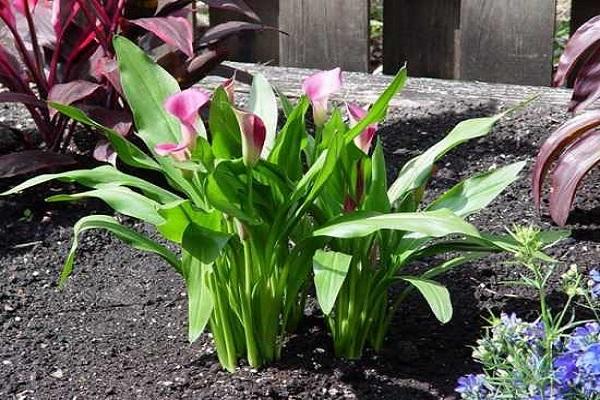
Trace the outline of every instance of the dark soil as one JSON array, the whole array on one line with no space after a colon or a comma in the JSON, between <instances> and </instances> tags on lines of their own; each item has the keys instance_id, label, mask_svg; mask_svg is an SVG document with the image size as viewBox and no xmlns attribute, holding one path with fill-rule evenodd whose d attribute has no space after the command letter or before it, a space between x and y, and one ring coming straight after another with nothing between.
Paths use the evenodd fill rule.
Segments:
<instances>
[{"instance_id":1,"label":"dark soil","mask_svg":"<svg viewBox=\"0 0 600 400\"><path fill-rule=\"evenodd\" d=\"M451 323L440 326L420 297L411 298L396 317L382 354L367 353L361 362L336 361L322 320L312 305L297 335L290 337L280 362L258 371L243 366L233 375L220 369L208 333L192 346L186 341L186 307L183 283L175 272L159 259L130 249L105 232L87 232L82 239L75 272L63 292L56 289L56 281L70 242L73 222L90 212L109 212L96 201L77 205L45 204L42 190L0 200L1 235L0 252L0 399L404 399L409 400L452 399L455 382L460 375L478 369L471 359L469 346L475 342L489 310L517 311L523 318L536 318L536 303L531 293L501 283L516 277L520 271L513 265L507 265L497 256L461 267L442 278L453 294L455 317ZM562 110L536 105L514 118L503 121L490 136L455 150L441 163L433 187L437 192L476 172L518 160L531 159L544 137L566 117ZM401 163L437 141L460 120L495 113L498 105L454 103L450 100L445 108L396 110L381 131L390 166L397 169ZM579 193L577 208L570 221L574 236L549 252L564 262L561 269L574 262L586 269L599 261L600 249L598 174L593 175ZM498 232L515 223L551 226L547 217L538 218L531 201L527 174L474 221L481 229ZM43 190L65 189L54 183ZM137 224L136 228L148 232L148 227Z\"/></svg>"}]
</instances>

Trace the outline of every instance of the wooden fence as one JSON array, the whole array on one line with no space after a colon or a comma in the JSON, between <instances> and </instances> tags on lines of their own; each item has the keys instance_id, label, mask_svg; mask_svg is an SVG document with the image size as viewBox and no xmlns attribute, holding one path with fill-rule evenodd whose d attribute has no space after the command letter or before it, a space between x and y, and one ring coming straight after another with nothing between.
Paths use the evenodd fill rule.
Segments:
<instances>
[{"instance_id":1,"label":"wooden fence","mask_svg":"<svg viewBox=\"0 0 600 400\"><path fill-rule=\"evenodd\" d=\"M393 73L406 61L409 67L409 74L413 76L537 85L548 85L551 79L556 5L555 0L384 0L383 41L383 73ZM281 35L271 31L250 34L235 46L235 60L248 62L269 62L275 65L326 69L339 65L346 71L368 71L370 58L369 45L369 0L247 0L266 24L277 27L289 35ZM600 12L600 0L572 0L572 30ZM211 10L211 21L217 21L230 16Z\"/></svg>"}]
</instances>

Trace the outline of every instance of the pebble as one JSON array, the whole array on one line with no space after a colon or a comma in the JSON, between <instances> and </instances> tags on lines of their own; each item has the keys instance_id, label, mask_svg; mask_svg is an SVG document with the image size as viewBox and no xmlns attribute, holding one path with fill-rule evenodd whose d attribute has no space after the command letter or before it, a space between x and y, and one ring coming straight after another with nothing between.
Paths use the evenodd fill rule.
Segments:
<instances>
[{"instance_id":1,"label":"pebble","mask_svg":"<svg viewBox=\"0 0 600 400\"><path fill-rule=\"evenodd\" d=\"M64 374L62 370L60 369L58 369L56 370L49 375L57 379L62 379L64 376Z\"/></svg>"}]
</instances>

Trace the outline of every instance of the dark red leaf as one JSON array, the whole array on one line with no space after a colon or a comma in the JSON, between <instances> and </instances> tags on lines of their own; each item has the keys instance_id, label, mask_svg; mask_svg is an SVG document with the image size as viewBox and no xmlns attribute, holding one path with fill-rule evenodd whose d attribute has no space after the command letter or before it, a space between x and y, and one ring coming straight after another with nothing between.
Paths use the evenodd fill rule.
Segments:
<instances>
[{"instance_id":1,"label":"dark red leaf","mask_svg":"<svg viewBox=\"0 0 600 400\"><path fill-rule=\"evenodd\" d=\"M91 67L91 73L96 79L101 80L102 78L106 78L117 92L121 95L123 93L120 81L120 74L118 68L118 64L116 59L102 56L98 57L92 56Z\"/></svg>"},{"instance_id":2,"label":"dark red leaf","mask_svg":"<svg viewBox=\"0 0 600 400\"><path fill-rule=\"evenodd\" d=\"M171 45L180 50L189 57L193 57L193 32L191 24L186 18L173 16L163 17L145 18L130 20L129 22L153 33L166 43Z\"/></svg>"},{"instance_id":3,"label":"dark red leaf","mask_svg":"<svg viewBox=\"0 0 600 400\"><path fill-rule=\"evenodd\" d=\"M264 25L240 21L229 21L215 26L208 29L200 39L199 44L201 45L205 45L219 41L232 35L240 34L245 31L278 30L275 28Z\"/></svg>"},{"instance_id":4,"label":"dark red leaf","mask_svg":"<svg viewBox=\"0 0 600 400\"><path fill-rule=\"evenodd\" d=\"M0 93L0 104L5 102L10 103L21 103L27 105L29 105L40 108L46 108L46 103L40 100L34 96L22 93L8 92Z\"/></svg>"},{"instance_id":5,"label":"dark red leaf","mask_svg":"<svg viewBox=\"0 0 600 400\"><path fill-rule=\"evenodd\" d=\"M201 0L210 7L222 9L236 12L242 14L251 19L255 21L260 22L260 17L242 0Z\"/></svg>"},{"instance_id":6,"label":"dark red leaf","mask_svg":"<svg viewBox=\"0 0 600 400\"><path fill-rule=\"evenodd\" d=\"M82 106L81 108L94 120L104 126L113 129L123 136L127 136L132 127L132 118L130 113L122 110L115 110L94 106Z\"/></svg>"},{"instance_id":7,"label":"dark red leaf","mask_svg":"<svg viewBox=\"0 0 600 400\"><path fill-rule=\"evenodd\" d=\"M536 206L539 210L541 198L541 190L545 177L553 162L559 157L563 150L573 143L583 135L590 130L600 126L600 110L586 112L571 119L557 129L546 141L542 146L538 154L533 168L532 185L533 196Z\"/></svg>"},{"instance_id":8,"label":"dark red leaf","mask_svg":"<svg viewBox=\"0 0 600 400\"><path fill-rule=\"evenodd\" d=\"M553 220L560 226L564 226L567 220L575 195L578 185L588 172L596 165L600 162L600 131L594 130L588 133L562 154L558 161L552 177L552 190L550 196L550 212Z\"/></svg>"},{"instance_id":9,"label":"dark red leaf","mask_svg":"<svg viewBox=\"0 0 600 400\"><path fill-rule=\"evenodd\" d=\"M210 7L235 12L245 16L253 21L260 22L260 18L245 1L241 0L200 0ZM157 15L172 15L172 13L177 11L188 5L193 1L190 0L159 0L159 3Z\"/></svg>"},{"instance_id":10,"label":"dark red leaf","mask_svg":"<svg viewBox=\"0 0 600 400\"><path fill-rule=\"evenodd\" d=\"M80 80L76 80L68 83L54 85L48 95L48 101L62 104L69 105L82 100L94 94L101 86L92 82ZM53 109L50 109L50 116L56 115L57 111Z\"/></svg>"},{"instance_id":11,"label":"dark red leaf","mask_svg":"<svg viewBox=\"0 0 600 400\"><path fill-rule=\"evenodd\" d=\"M71 156L47 151L37 150L29 150L25 151L12 153L0 157L0 178L7 178L41 171L49 169L73 165L77 162Z\"/></svg>"},{"instance_id":12,"label":"dark red leaf","mask_svg":"<svg viewBox=\"0 0 600 400\"><path fill-rule=\"evenodd\" d=\"M554 85L559 86L564 85L566 81L575 68L583 58L600 45L600 16L596 16L587 22L576 31L568 42L566 47L560 59L558 68L554 78Z\"/></svg>"},{"instance_id":13,"label":"dark red leaf","mask_svg":"<svg viewBox=\"0 0 600 400\"><path fill-rule=\"evenodd\" d=\"M574 89L569 109L571 111L578 111L582 110L600 98L600 46L592 55L578 73L577 78L575 82Z\"/></svg>"}]
</instances>

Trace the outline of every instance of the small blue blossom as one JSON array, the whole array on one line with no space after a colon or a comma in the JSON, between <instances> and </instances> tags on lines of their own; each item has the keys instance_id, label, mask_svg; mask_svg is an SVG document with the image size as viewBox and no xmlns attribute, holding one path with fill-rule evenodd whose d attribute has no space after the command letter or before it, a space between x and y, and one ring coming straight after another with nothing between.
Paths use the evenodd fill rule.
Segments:
<instances>
[{"instance_id":1,"label":"small blue blossom","mask_svg":"<svg viewBox=\"0 0 600 400\"><path fill-rule=\"evenodd\" d=\"M575 354L568 352L561 355L556 358L553 363L554 371L554 376L556 381L560 386L565 387L572 385L577 377L578 373L578 369L576 365L577 358Z\"/></svg>"},{"instance_id":2,"label":"small blue blossom","mask_svg":"<svg viewBox=\"0 0 600 400\"><path fill-rule=\"evenodd\" d=\"M484 399L488 396L489 392L487 383L484 375L482 374L474 375L476 374L469 374L458 379L458 385L455 390L456 392L461 394L461 398L465 399L474 400L480 400Z\"/></svg>"},{"instance_id":3,"label":"small blue blossom","mask_svg":"<svg viewBox=\"0 0 600 400\"><path fill-rule=\"evenodd\" d=\"M590 271L589 276L590 278L588 282L588 285L590 289L590 293L593 299L599 299L600 297L600 271L596 269L594 269Z\"/></svg>"},{"instance_id":4,"label":"small blue blossom","mask_svg":"<svg viewBox=\"0 0 600 400\"><path fill-rule=\"evenodd\" d=\"M600 325L595 322L591 322L579 327L574 330L566 344L566 349L571 352L578 352L584 350L590 344L597 342L599 338L600 332Z\"/></svg>"}]
</instances>

